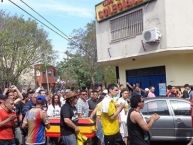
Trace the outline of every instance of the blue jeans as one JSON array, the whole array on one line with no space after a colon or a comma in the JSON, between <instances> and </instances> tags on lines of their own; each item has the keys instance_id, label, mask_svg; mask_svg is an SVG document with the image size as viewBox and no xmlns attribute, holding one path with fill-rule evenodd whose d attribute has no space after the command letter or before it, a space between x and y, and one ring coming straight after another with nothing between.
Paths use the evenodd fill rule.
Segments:
<instances>
[{"instance_id":1,"label":"blue jeans","mask_svg":"<svg viewBox=\"0 0 193 145\"><path fill-rule=\"evenodd\" d=\"M97 125L97 127L96 136L100 139L101 143L101 145L104 145L104 135L103 134L101 122L100 121Z\"/></svg>"},{"instance_id":2,"label":"blue jeans","mask_svg":"<svg viewBox=\"0 0 193 145\"><path fill-rule=\"evenodd\" d=\"M0 140L0 145L16 145L14 141L15 140Z\"/></svg>"},{"instance_id":3,"label":"blue jeans","mask_svg":"<svg viewBox=\"0 0 193 145\"><path fill-rule=\"evenodd\" d=\"M75 134L70 134L72 135L63 136L61 137L62 141L63 144L68 145L76 145L76 143L77 143Z\"/></svg>"},{"instance_id":4,"label":"blue jeans","mask_svg":"<svg viewBox=\"0 0 193 145\"><path fill-rule=\"evenodd\" d=\"M17 145L14 143L15 144L11 144L6 142L4 143L0 143L0 145Z\"/></svg>"}]
</instances>

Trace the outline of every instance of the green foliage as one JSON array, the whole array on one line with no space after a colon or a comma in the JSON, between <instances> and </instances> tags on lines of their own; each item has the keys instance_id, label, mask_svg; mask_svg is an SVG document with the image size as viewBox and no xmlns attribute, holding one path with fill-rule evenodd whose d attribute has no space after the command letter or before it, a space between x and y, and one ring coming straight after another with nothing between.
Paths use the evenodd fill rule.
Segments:
<instances>
[{"instance_id":1,"label":"green foliage","mask_svg":"<svg viewBox=\"0 0 193 145\"><path fill-rule=\"evenodd\" d=\"M26 20L24 18L17 16L10 16L5 13L1 11L0 14L0 69L2 76L0 77L0 81L3 82L11 82L16 84L18 83L18 79L22 72L23 72L28 68L32 67L35 64L44 62L45 58L50 58L46 60L52 61L53 56L53 52L51 44L47 37L48 37L47 33L41 28L38 28L38 27L37 23L33 20L30 19Z\"/></svg>"},{"instance_id":2,"label":"green foliage","mask_svg":"<svg viewBox=\"0 0 193 145\"><path fill-rule=\"evenodd\" d=\"M58 64L58 68L59 74L63 80L70 79L75 81L72 82L76 82L77 86L80 87L88 86L92 86L97 83L101 83L105 84L111 82L115 82L115 78L114 67L110 66L102 66L98 63L97 62L97 55L96 38L96 34L95 21L91 21L93 22L87 24L85 30L81 28L77 30L74 30L72 34L72 40L69 44L68 51L66 51L66 56L68 57Z\"/></svg>"}]
</instances>

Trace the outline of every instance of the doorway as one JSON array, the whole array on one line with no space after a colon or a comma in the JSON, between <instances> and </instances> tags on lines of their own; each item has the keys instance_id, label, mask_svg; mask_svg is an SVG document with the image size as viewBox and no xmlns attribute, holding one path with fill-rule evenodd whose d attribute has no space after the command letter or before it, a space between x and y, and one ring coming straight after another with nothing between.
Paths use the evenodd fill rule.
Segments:
<instances>
[{"instance_id":1,"label":"doorway","mask_svg":"<svg viewBox=\"0 0 193 145\"><path fill-rule=\"evenodd\" d=\"M155 88L155 95L158 96L159 96L159 83L166 83L166 79L165 66L159 66L157 67L145 68L130 70L126 70L126 80L131 84L139 83L141 88L143 89L148 88L151 86L154 86Z\"/></svg>"}]
</instances>

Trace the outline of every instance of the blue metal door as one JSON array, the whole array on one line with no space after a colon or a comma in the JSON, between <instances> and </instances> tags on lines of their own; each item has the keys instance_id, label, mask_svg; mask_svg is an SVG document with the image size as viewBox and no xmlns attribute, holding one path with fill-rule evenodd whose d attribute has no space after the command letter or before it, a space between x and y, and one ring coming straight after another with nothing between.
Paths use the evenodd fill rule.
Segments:
<instances>
[{"instance_id":1,"label":"blue metal door","mask_svg":"<svg viewBox=\"0 0 193 145\"><path fill-rule=\"evenodd\" d=\"M143 89L148 88L151 86L154 86L155 88L155 93L157 97L159 94L159 83L166 83L165 67L163 68L164 67L156 67L156 70L154 66L154 68L149 68L133 70L127 70L126 74L127 76L127 82L131 83L129 84L139 83L141 88ZM161 71L157 70L160 69ZM163 70L164 69L164 72Z\"/></svg>"}]
</instances>

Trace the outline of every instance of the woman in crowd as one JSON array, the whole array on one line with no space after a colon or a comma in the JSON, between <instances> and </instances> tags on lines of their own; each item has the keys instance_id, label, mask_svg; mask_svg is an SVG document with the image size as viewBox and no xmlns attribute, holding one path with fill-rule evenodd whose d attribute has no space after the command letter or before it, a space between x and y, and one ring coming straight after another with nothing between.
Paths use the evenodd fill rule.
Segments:
<instances>
[{"instance_id":1,"label":"woman in crowd","mask_svg":"<svg viewBox=\"0 0 193 145\"><path fill-rule=\"evenodd\" d=\"M152 126L155 121L159 119L159 115L155 113L156 114L151 115L151 117L147 120L145 120L141 112L141 108L142 110L144 106L144 101L141 95L137 94L139 95L132 96L130 100L130 104L131 108L129 111L127 121L128 132L130 136L130 145L149 145L149 134L148 132Z\"/></svg>"},{"instance_id":2,"label":"woman in crowd","mask_svg":"<svg viewBox=\"0 0 193 145\"><path fill-rule=\"evenodd\" d=\"M48 117L53 118L59 118L60 116L61 105L60 98L57 94L54 94L51 100L51 103L48 107L47 113ZM58 143L58 138L50 138L50 143L53 144L57 145Z\"/></svg>"},{"instance_id":3,"label":"woman in crowd","mask_svg":"<svg viewBox=\"0 0 193 145\"><path fill-rule=\"evenodd\" d=\"M61 108L60 97L56 94L54 94L52 98L52 99L51 103L48 107L47 113L48 117L60 117L60 112Z\"/></svg>"}]
</instances>

